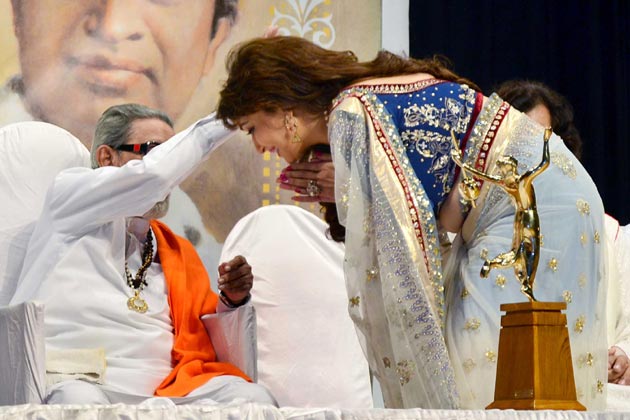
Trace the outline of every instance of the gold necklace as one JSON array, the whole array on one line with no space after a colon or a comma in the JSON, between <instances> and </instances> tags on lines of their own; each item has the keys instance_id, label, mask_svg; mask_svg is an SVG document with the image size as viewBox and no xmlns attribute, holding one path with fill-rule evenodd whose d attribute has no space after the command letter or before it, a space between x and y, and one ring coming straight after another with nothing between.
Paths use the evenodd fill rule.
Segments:
<instances>
[{"instance_id":1,"label":"gold necklace","mask_svg":"<svg viewBox=\"0 0 630 420\"><path fill-rule=\"evenodd\" d=\"M151 229L149 229L147 233L142 255L142 265L137 272L135 278L130 273L127 262L125 260L125 273L128 286L134 290L134 296L130 297L127 302L127 305L130 310L140 313L144 313L149 309L146 301L140 297L140 292L147 286L146 277L148 267L151 265L153 257L153 246L152 241L153 239Z\"/></svg>"}]
</instances>

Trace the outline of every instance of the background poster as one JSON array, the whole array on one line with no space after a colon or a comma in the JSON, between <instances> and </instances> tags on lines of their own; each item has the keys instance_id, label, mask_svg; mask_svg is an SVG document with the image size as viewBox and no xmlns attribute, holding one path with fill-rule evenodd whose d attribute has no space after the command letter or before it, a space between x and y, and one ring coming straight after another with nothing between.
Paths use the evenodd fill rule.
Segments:
<instances>
[{"instance_id":1,"label":"background poster","mask_svg":"<svg viewBox=\"0 0 630 420\"><path fill-rule=\"evenodd\" d=\"M22 120L39 119L56 124L70 131L89 148L96 120L107 107L119 103L136 102L164 110L175 120L178 131L214 109L219 88L225 76L225 57L232 46L249 38L262 35L269 25L278 25L281 34L302 36L330 49L355 51L361 60L371 59L381 46L381 0L105 0L0 0L0 126ZM277 188L275 181L285 163L274 156L257 154L248 137L240 135L218 150L172 194L170 210L164 221L175 231L194 243L212 278L216 277L216 266L222 243L234 224L243 216L262 205L291 202L291 195ZM102 69L95 82L76 68L84 61ZM319 213L319 205L304 204L311 211Z\"/></svg>"}]
</instances>

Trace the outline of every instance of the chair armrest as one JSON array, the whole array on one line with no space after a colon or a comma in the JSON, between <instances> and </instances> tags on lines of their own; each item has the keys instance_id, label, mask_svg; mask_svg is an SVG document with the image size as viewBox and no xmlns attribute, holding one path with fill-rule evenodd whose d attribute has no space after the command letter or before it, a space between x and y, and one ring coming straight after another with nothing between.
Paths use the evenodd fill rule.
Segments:
<instances>
[{"instance_id":1,"label":"chair armrest","mask_svg":"<svg viewBox=\"0 0 630 420\"><path fill-rule=\"evenodd\" d=\"M255 309L252 305L248 304L227 312L203 315L201 318L212 341L218 360L222 362L228 362L239 368L255 382L257 381L257 355L256 314Z\"/></svg>"},{"instance_id":2,"label":"chair armrest","mask_svg":"<svg viewBox=\"0 0 630 420\"><path fill-rule=\"evenodd\" d=\"M0 405L14 405L28 403L42 403L45 397L46 388L45 367L44 307L42 303L26 302L12 306L0 307L0 347L3 351L0 361Z\"/></svg>"}]
</instances>

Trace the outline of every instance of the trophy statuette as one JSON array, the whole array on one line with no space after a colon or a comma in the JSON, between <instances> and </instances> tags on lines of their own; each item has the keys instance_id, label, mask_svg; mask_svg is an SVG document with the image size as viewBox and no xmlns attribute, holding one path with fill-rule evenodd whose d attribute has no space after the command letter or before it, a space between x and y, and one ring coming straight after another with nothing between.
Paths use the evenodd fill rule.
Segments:
<instances>
[{"instance_id":1,"label":"trophy statuette","mask_svg":"<svg viewBox=\"0 0 630 420\"><path fill-rule=\"evenodd\" d=\"M552 409L586 410L577 400L568 332L566 325L566 315L561 312L566 308L566 302L540 302L535 299L533 289L540 256L541 233L533 180L550 165L549 140L553 131L546 127L543 138L544 142L542 159L538 166L523 173L518 174L518 162L513 156L502 156L496 161L499 175L491 175L478 170L463 162L463 156L452 131L453 148L450 156L461 169L463 179L458 188L463 200L471 202L472 207L479 194L477 183L469 174L499 186L510 196L515 207L512 248L490 260L486 259L481 268L480 276L486 279L493 268L512 268L521 286L520 290L528 297L528 302L502 304L499 308L507 313L502 316L495 387L495 400L487 409L519 409L523 410Z\"/></svg>"}]
</instances>

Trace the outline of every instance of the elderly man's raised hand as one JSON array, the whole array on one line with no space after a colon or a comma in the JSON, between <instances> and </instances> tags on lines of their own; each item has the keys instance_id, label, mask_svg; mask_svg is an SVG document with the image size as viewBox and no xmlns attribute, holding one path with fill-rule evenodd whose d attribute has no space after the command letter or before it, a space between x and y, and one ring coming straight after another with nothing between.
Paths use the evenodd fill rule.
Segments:
<instances>
[{"instance_id":1,"label":"elderly man's raised hand","mask_svg":"<svg viewBox=\"0 0 630 420\"><path fill-rule=\"evenodd\" d=\"M246 258L240 255L227 262L222 263L218 268L219 273L218 288L228 300L230 304L237 306L245 301L248 297L253 284L253 277L251 267L247 262Z\"/></svg>"},{"instance_id":2,"label":"elderly man's raised hand","mask_svg":"<svg viewBox=\"0 0 630 420\"><path fill-rule=\"evenodd\" d=\"M266 28L262 36L264 38L271 38L279 35L279 27L274 25L270 25L270 26Z\"/></svg>"},{"instance_id":3,"label":"elderly man's raised hand","mask_svg":"<svg viewBox=\"0 0 630 420\"><path fill-rule=\"evenodd\" d=\"M616 346L612 346L608 351L608 382L621 385L630 385L630 360L623 350Z\"/></svg>"}]
</instances>

